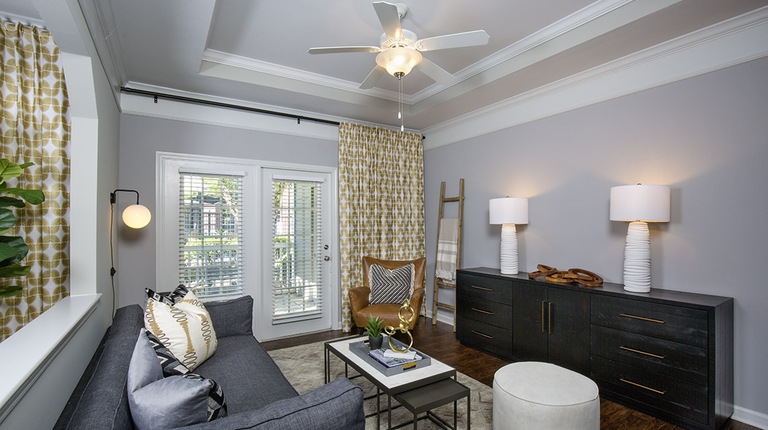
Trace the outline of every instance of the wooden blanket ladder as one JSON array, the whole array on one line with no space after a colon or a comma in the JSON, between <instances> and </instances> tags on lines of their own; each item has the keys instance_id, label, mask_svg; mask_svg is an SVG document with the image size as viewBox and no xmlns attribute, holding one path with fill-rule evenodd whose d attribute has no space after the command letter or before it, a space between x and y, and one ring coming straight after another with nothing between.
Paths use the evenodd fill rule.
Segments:
<instances>
[{"instance_id":1,"label":"wooden blanket ladder","mask_svg":"<svg viewBox=\"0 0 768 430\"><path fill-rule=\"evenodd\" d=\"M451 283L437 277L437 262L441 232L441 227L444 214L444 209L445 203L458 203L458 223L456 261L456 267L458 270L461 266L463 218L464 194L464 179L459 179L459 195L455 197L445 197L446 182L441 182L439 211L437 223L437 230L438 232L436 240L437 244L435 270L432 313L432 324L435 325L437 321L437 314L438 306L453 310L453 331L456 332L456 306L439 301L439 292L440 288L456 288L455 280Z\"/></svg>"}]
</instances>

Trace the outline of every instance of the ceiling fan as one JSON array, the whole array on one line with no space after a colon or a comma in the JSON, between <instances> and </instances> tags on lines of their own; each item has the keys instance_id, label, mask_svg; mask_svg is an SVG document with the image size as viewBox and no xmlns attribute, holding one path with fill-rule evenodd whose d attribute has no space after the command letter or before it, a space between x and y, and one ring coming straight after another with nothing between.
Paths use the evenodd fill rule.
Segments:
<instances>
[{"instance_id":1,"label":"ceiling fan","mask_svg":"<svg viewBox=\"0 0 768 430\"><path fill-rule=\"evenodd\" d=\"M471 31L426 38L419 41L414 33L401 27L401 19L407 14L407 6L401 3L395 4L382 1L372 3L384 30L380 38L380 46L355 46L317 47L309 49L309 54L319 54L361 52L378 53L376 60L377 65L360 85L361 90L371 88L386 72L400 79L409 73L413 67L418 67L421 71L434 80L441 83L450 83L453 79L453 75L434 63L423 57L421 52L463 47L485 45L489 40L489 35L483 30Z\"/></svg>"}]
</instances>

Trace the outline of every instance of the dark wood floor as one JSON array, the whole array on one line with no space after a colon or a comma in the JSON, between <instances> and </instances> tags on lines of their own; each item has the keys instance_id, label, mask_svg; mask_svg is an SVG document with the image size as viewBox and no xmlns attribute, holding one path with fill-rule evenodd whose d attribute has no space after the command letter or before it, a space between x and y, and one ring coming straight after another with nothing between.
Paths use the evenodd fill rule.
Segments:
<instances>
[{"instance_id":1,"label":"dark wood floor","mask_svg":"<svg viewBox=\"0 0 768 430\"><path fill-rule=\"evenodd\" d=\"M494 373L507 362L463 345L456 339L451 326L440 322L433 326L430 319L421 316L413 332L415 348L455 368L459 371L491 387ZM636 429L651 430L677 430L679 427L607 400L602 399L601 404L601 429L620 430ZM340 331L326 331L320 333L261 343L268 351L347 336L350 334ZM760 430L753 427L730 419L720 430Z\"/></svg>"}]
</instances>

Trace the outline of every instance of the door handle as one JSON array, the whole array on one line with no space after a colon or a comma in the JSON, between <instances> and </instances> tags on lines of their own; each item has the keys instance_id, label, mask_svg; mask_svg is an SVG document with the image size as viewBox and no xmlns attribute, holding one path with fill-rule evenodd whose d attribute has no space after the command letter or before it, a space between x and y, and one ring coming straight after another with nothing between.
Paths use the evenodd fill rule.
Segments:
<instances>
[{"instance_id":1,"label":"door handle","mask_svg":"<svg viewBox=\"0 0 768 430\"><path fill-rule=\"evenodd\" d=\"M550 336L553 332L552 327L552 304L550 301L548 304L548 328Z\"/></svg>"},{"instance_id":2,"label":"door handle","mask_svg":"<svg viewBox=\"0 0 768 430\"><path fill-rule=\"evenodd\" d=\"M542 301L541 304L541 331L542 333L546 333L545 324L545 305L546 301Z\"/></svg>"}]
</instances>

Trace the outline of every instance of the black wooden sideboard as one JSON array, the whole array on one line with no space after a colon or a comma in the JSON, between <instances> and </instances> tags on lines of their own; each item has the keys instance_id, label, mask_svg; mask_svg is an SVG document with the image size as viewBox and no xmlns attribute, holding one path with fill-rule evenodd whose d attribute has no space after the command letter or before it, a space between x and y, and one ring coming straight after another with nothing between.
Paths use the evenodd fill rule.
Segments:
<instances>
[{"instance_id":1,"label":"black wooden sideboard","mask_svg":"<svg viewBox=\"0 0 768 430\"><path fill-rule=\"evenodd\" d=\"M601 396L686 428L699 429L719 429L733 413L733 298L658 289L652 289L650 293L632 293L624 291L622 285L606 283L596 288L546 282L543 278L530 280L527 273L503 276L497 268L474 268L457 270L456 323L457 338L464 344L510 361L546 361L573 370L590 377L598 384Z\"/></svg>"}]
</instances>

